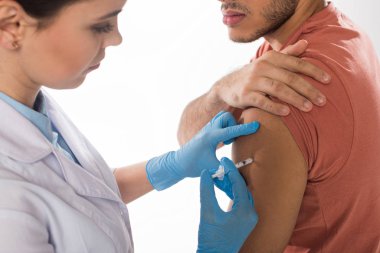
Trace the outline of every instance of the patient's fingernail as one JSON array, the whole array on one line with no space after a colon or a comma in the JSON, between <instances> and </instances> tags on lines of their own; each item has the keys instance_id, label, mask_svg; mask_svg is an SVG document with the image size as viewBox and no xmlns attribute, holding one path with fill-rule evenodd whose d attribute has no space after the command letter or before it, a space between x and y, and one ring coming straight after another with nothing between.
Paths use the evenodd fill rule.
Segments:
<instances>
[{"instance_id":1,"label":"patient's fingernail","mask_svg":"<svg viewBox=\"0 0 380 253\"><path fill-rule=\"evenodd\" d=\"M320 105L324 105L326 101L326 97L322 96L319 96L317 99L317 104Z\"/></svg>"},{"instance_id":2,"label":"patient's fingernail","mask_svg":"<svg viewBox=\"0 0 380 253\"><path fill-rule=\"evenodd\" d=\"M285 116L289 114L290 112L289 108L287 107L283 107L285 108L281 108L280 111L281 115Z\"/></svg>"},{"instance_id":3,"label":"patient's fingernail","mask_svg":"<svg viewBox=\"0 0 380 253\"><path fill-rule=\"evenodd\" d=\"M330 75L329 75L326 73L325 73L322 78L323 82L328 83L331 79Z\"/></svg>"},{"instance_id":4,"label":"patient's fingernail","mask_svg":"<svg viewBox=\"0 0 380 253\"><path fill-rule=\"evenodd\" d=\"M308 111L312 109L312 105L311 102L307 101L305 101L303 105L303 109L306 111Z\"/></svg>"}]
</instances>

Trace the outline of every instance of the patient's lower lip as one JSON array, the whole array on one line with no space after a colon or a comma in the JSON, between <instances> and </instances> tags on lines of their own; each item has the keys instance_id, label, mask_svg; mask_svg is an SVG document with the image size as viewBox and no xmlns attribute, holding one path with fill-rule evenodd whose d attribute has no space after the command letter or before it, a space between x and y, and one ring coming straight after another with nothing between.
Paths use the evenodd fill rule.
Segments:
<instances>
[{"instance_id":1,"label":"patient's lower lip","mask_svg":"<svg viewBox=\"0 0 380 253\"><path fill-rule=\"evenodd\" d=\"M226 16L228 15L223 16L223 23L228 26L234 26L241 22L245 17L245 15L243 14L237 14L233 15L230 15Z\"/></svg>"}]
</instances>

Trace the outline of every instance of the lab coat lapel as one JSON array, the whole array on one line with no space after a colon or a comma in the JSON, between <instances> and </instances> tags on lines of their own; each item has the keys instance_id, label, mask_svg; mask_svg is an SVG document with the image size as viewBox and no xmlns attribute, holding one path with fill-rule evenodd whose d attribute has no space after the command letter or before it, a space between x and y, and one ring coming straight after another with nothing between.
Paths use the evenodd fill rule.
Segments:
<instances>
[{"instance_id":1,"label":"lab coat lapel","mask_svg":"<svg viewBox=\"0 0 380 253\"><path fill-rule=\"evenodd\" d=\"M98 162L100 158L96 157L98 154L90 151L88 145L90 145L85 138L81 135L79 131L52 100L44 93L46 100L46 106L49 117L68 145L82 166L81 167L69 159L60 152L60 159L65 178L78 193L85 196L102 198L111 200L121 202L119 192L114 178L110 179L110 174L112 178L112 173L102 173L102 170L109 169L106 165Z\"/></svg>"},{"instance_id":2,"label":"lab coat lapel","mask_svg":"<svg viewBox=\"0 0 380 253\"><path fill-rule=\"evenodd\" d=\"M94 158L93 165L101 168L100 173L90 173L91 167L84 169L72 161L49 142L37 127L4 101L0 100L0 174L8 178L29 182L41 187L53 193L90 218L112 239L119 252L132 252L133 241L131 235L128 211L125 204L119 198L116 182L111 180L112 174L106 167L101 158ZM92 157L98 155L87 141L82 136L83 145L77 144L73 151L83 165L90 166ZM80 133L73 132L71 138L66 137L70 146ZM57 175L52 167L62 171L63 177ZM112 204L106 201L90 200L93 198L100 198L112 201ZM94 174L108 178L108 183L104 183L101 177L94 176ZM78 153L76 149L84 149L87 153ZM104 216L104 207L108 210L108 216ZM66 124L61 124L65 127L71 127ZM89 149L84 148L87 144ZM82 194L83 198L77 196ZM123 222L123 226L118 223Z\"/></svg>"},{"instance_id":3,"label":"lab coat lapel","mask_svg":"<svg viewBox=\"0 0 380 253\"><path fill-rule=\"evenodd\" d=\"M47 112L49 117L59 132L63 137L83 168L93 175L97 177L101 176L99 169L92 154L90 154L86 145L85 140L79 133L79 131L70 121L56 105L45 95Z\"/></svg>"},{"instance_id":4,"label":"lab coat lapel","mask_svg":"<svg viewBox=\"0 0 380 253\"><path fill-rule=\"evenodd\" d=\"M32 163L42 159L47 156L53 151L49 142L37 128L28 120L13 108L0 99L0 110L1 114L0 125L0 153L19 161L26 163Z\"/></svg>"}]
</instances>

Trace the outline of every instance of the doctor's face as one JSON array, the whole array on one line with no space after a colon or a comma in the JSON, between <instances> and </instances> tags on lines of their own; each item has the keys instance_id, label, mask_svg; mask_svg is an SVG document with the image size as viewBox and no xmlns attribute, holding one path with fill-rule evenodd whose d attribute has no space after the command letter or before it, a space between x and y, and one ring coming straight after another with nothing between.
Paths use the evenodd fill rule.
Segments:
<instances>
[{"instance_id":1,"label":"doctor's face","mask_svg":"<svg viewBox=\"0 0 380 253\"><path fill-rule=\"evenodd\" d=\"M114 46L118 45L123 41L118 29L117 16L125 4L126 0L85 0L68 6L62 9L47 27L38 30L37 28L27 36L22 45L22 49L23 55L21 64L26 74L34 83L57 89L75 88L82 83L89 72L98 68L105 55L105 49L110 46Z\"/></svg>"},{"instance_id":2,"label":"doctor's face","mask_svg":"<svg viewBox=\"0 0 380 253\"><path fill-rule=\"evenodd\" d=\"M298 3L298 0L219 0L221 3L221 9L223 16L223 22L228 28L230 39L236 42L251 42L257 39L273 32L286 22L294 13Z\"/></svg>"}]
</instances>

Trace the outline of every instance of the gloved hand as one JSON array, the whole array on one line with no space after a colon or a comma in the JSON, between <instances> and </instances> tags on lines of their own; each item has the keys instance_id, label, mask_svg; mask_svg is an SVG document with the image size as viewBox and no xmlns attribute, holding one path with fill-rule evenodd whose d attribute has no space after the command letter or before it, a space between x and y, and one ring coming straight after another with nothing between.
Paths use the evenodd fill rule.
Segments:
<instances>
[{"instance_id":1,"label":"gloved hand","mask_svg":"<svg viewBox=\"0 0 380 253\"><path fill-rule=\"evenodd\" d=\"M219 162L215 154L218 144L222 142L226 144L232 143L235 138L239 136L253 134L259 129L259 122L255 122L239 125L238 126L232 114L228 112L220 112L192 139L177 151L169 152L161 156L150 159L146 166L146 170L149 181L156 190L163 190L173 185L186 177L199 177L203 169L209 170L218 168Z\"/></svg>"},{"instance_id":2,"label":"gloved hand","mask_svg":"<svg viewBox=\"0 0 380 253\"><path fill-rule=\"evenodd\" d=\"M239 173L232 161L224 157L221 162L225 169L225 177L229 178L233 194L233 199L234 203L231 211L227 212L221 210L215 197L214 184L209 171L205 170L202 172L200 189L201 213L198 235L198 246L197 253L233 253L238 252L241 247L248 236L257 224L258 218L253 206L252 198L247 188L244 180Z\"/></svg>"}]
</instances>

